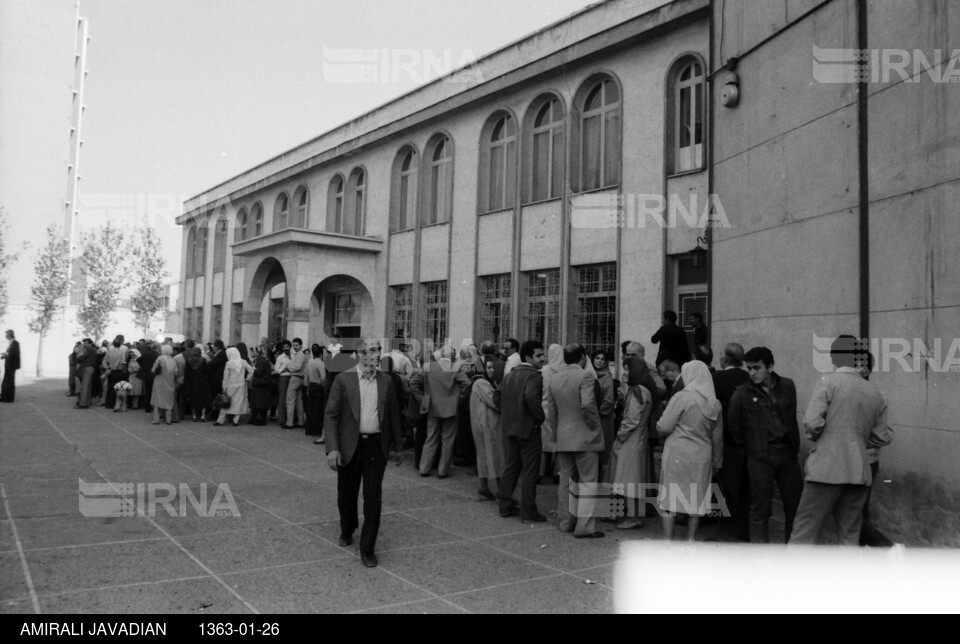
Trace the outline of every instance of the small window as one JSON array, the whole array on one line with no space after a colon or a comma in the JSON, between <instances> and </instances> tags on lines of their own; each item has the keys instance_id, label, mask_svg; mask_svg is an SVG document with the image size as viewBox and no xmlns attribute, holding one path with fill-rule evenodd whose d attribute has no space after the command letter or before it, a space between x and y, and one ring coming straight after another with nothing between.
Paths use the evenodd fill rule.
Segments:
<instances>
[{"instance_id":1,"label":"small window","mask_svg":"<svg viewBox=\"0 0 960 644\"><path fill-rule=\"evenodd\" d=\"M225 265L227 239L227 234L229 227L228 219L224 208L215 224L214 237L214 263L213 268L214 272L224 271Z\"/></svg>"},{"instance_id":2,"label":"small window","mask_svg":"<svg viewBox=\"0 0 960 644\"><path fill-rule=\"evenodd\" d=\"M194 275L196 270L195 265L195 259L197 250L198 230L197 226L193 225L190 229L188 234L186 252L186 264L185 275L189 277Z\"/></svg>"},{"instance_id":3,"label":"small window","mask_svg":"<svg viewBox=\"0 0 960 644\"><path fill-rule=\"evenodd\" d=\"M281 193L275 203L273 223L273 232L286 229L289 224L289 198L285 193Z\"/></svg>"},{"instance_id":4,"label":"small window","mask_svg":"<svg viewBox=\"0 0 960 644\"><path fill-rule=\"evenodd\" d=\"M577 294L576 335L589 353L602 349L610 352L616 344L617 306L617 267L615 262L596 266L583 267L574 269L575 285Z\"/></svg>"},{"instance_id":5,"label":"small window","mask_svg":"<svg viewBox=\"0 0 960 644\"><path fill-rule=\"evenodd\" d=\"M194 250L194 274L198 276L205 275L206 271L207 248L208 238L208 219L202 226L198 227L197 232L196 244Z\"/></svg>"},{"instance_id":6,"label":"small window","mask_svg":"<svg viewBox=\"0 0 960 644\"><path fill-rule=\"evenodd\" d=\"M245 241L248 237L249 233L248 226L248 216L245 209L242 207L237 216L235 228L234 241L235 243Z\"/></svg>"},{"instance_id":7,"label":"small window","mask_svg":"<svg viewBox=\"0 0 960 644\"><path fill-rule=\"evenodd\" d=\"M290 227L295 228L305 228L309 227L308 208L309 195L307 190L304 186L300 186L294 194L294 198L295 210L290 222Z\"/></svg>"},{"instance_id":8,"label":"small window","mask_svg":"<svg viewBox=\"0 0 960 644\"><path fill-rule=\"evenodd\" d=\"M480 326L480 337L499 343L512 336L511 314L512 308L512 279L510 274L480 277L478 293L480 302L479 310Z\"/></svg>"},{"instance_id":9,"label":"small window","mask_svg":"<svg viewBox=\"0 0 960 644\"><path fill-rule=\"evenodd\" d=\"M344 202L344 181L342 176L338 174L331 181L328 191L328 205L326 227L327 232L336 233L341 233L343 228Z\"/></svg>"},{"instance_id":10,"label":"small window","mask_svg":"<svg viewBox=\"0 0 960 644\"><path fill-rule=\"evenodd\" d=\"M432 340L435 346L440 347L447 341L447 282L424 283L421 290L424 304L424 338Z\"/></svg>"},{"instance_id":11,"label":"small window","mask_svg":"<svg viewBox=\"0 0 960 644\"><path fill-rule=\"evenodd\" d=\"M393 323L391 331L394 333L393 338L413 338L413 300L412 285L398 286L392 287L393 297L392 303Z\"/></svg>"},{"instance_id":12,"label":"small window","mask_svg":"<svg viewBox=\"0 0 960 644\"><path fill-rule=\"evenodd\" d=\"M538 340L546 346L560 341L560 269L554 269L530 272L524 275L526 283L526 308L524 319L526 324L527 338Z\"/></svg>"},{"instance_id":13,"label":"small window","mask_svg":"<svg viewBox=\"0 0 960 644\"><path fill-rule=\"evenodd\" d=\"M351 172L348 184L347 196L344 213L342 230L336 231L344 235L363 236L365 231L365 173L363 169L357 168Z\"/></svg>"},{"instance_id":14,"label":"small window","mask_svg":"<svg viewBox=\"0 0 960 644\"><path fill-rule=\"evenodd\" d=\"M251 217L253 224L253 237L260 237L263 233L263 209L260 203L258 203L253 206Z\"/></svg>"}]
</instances>

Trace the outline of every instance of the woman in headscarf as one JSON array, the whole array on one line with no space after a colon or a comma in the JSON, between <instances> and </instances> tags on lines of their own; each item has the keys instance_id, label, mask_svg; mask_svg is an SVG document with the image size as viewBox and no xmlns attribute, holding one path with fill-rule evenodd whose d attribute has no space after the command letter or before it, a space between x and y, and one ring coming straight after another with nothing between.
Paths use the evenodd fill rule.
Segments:
<instances>
[{"instance_id":1,"label":"woman in headscarf","mask_svg":"<svg viewBox=\"0 0 960 644\"><path fill-rule=\"evenodd\" d=\"M600 395L596 399L604 440L604 450L601 454L600 466L603 472L608 472L608 464L613 447L616 430L615 421L616 394L613 377L609 369L609 352L603 349L592 352L591 361L600 390Z\"/></svg>"},{"instance_id":2,"label":"woman in headscarf","mask_svg":"<svg viewBox=\"0 0 960 644\"><path fill-rule=\"evenodd\" d=\"M667 514L663 519L665 540L672 540L676 514L681 507L689 515L687 540L695 540L700 517L704 516L711 499L710 485L712 477L722 466L723 430L721 406L716 397L712 378L708 366L699 360L684 363L681 372L684 389L673 395L657 425L657 432L666 438L664 446L659 500L660 506Z\"/></svg>"},{"instance_id":3,"label":"woman in headscarf","mask_svg":"<svg viewBox=\"0 0 960 644\"><path fill-rule=\"evenodd\" d=\"M649 374L649 369L644 360L635 356L629 358L626 365L626 382L621 384L620 395L624 401L623 418L614 439L608 470L609 474L607 482L622 488L622 494L631 505L623 519L616 526L620 529L631 529L642 527L641 517L645 516L645 486L650 480L648 466L648 437L650 416L653 408L653 395L643 384Z\"/></svg>"},{"instance_id":4,"label":"woman in headscarf","mask_svg":"<svg viewBox=\"0 0 960 644\"><path fill-rule=\"evenodd\" d=\"M141 352L136 349L131 349L127 355L127 360L128 380L131 385L131 389L128 393L128 409L139 409L140 398L143 394L143 381L139 376L140 366L138 360L141 356Z\"/></svg>"},{"instance_id":5,"label":"woman in headscarf","mask_svg":"<svg viewBox=\"0 0 960 644\"><path fill-rule=\"evenodd\" d=\"M495 494L490 488L490 482L495 480L498 492L505 463L499 411L494 401L494 386L493 382L495 366L491 357L485 364L485 375L477 378L473 381L469 405L473 438L476 448L476 465L480 482L479 495L491 500L496 500Z\"/></svg>"},{"instance_id":6,"label":"woman in headscarf","mask_svg":"<svg viewBox=\"0 0 960 644\"><path fill-rule=\"evenodd\" d=\"M255 367L251 381L249 404L252 412L251 424L257 426L265 426L269 409L271 405L272 395L271 390L273 382L273 367L269 357L269 352L265 346L258 349L254 347Z\"/></svg>"},{"instance_id":7,"label":"woman in headscarf","mask_svg":"<svg viewBox=\"0 0 960 644\"><path fill-rule=\"evenodd\" d=\"M202 350L198 345L186 350L186 366L183 386L187 403L187 408L191 411L194 422L205 422L205 411L210 408L212 397L209 384L208 364L204 359Z\"/></svg>"},{"instance_id":8,"label":"woman in headscarf","mask_svg":"<svg viewBox=\"0 0 960 644\"><path fill-rule=\"evenodd\" d=\"M477 461L477 456L471 417L471 398L472 386L468 386L461 389L457 412L457 433L454 452L455 462L458 466L474 466ZM480 359L476 346L471 344L462 346L460 353L460 358L454 367L455 371L464 374L470 384L476 379L485 377L485 367Z\"/></svg>"},{"instance_id":9,"label":"woman in headscarf","mask_svg":"<svg viewBox=\"0 0 960 644\"><path fill-rule=\"evenodd\" d=\"M548 362L541 370L543 384L542 405L544 410L545 420L541 428L542 454L540 472L541 476L556 476L556 464L554 460L554 454L556 450L556 445L552 437L555 433L549 424L548 395L548 390L551 377L556 374L565 367L562 345L556 344L551 344L548 350Z\"/></svg>"},{"instance_id":10,"label":"woman in headscarf","mask_svg":"<svg viewBox=\"0 0 960 644\"><path fill-rule=\"evenodd\" d=\"M172 346L166 344L161 347L160 356L155 362L152 369L154 377L150 403L153 408L153 425L159 425L161 412L165 413L165 421L167 425L171 424L173 417L173 409L176 404L176 382L177 366L174 360Z\"/></svg>"},{"instance_id":11,"label":"woman in headscarf","mask_svg":"<svg viewBox=\"0 0 960 644\"><path fill-rule=\"evenodd\" d=\"M254 368L242 359L239 350L235 347L231 347L226 350L226 357L227 361L225 366L222 384L223 392L230 397L230 406L226 408L221 407L215 426L223 426L228 416L233 416L233 426L238 426L241 415L248 413L249 409L247 399L247 378L254 373Z\"/></svg>"}]
</instances>

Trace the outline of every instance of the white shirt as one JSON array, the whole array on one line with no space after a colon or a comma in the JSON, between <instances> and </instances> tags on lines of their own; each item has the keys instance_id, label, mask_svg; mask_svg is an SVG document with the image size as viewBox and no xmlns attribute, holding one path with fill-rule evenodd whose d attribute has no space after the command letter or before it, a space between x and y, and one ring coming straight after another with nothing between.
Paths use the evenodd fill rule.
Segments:
<instances>
[{"instance_id":1,"label":"white shirt","mask_svg":"<svg viewBox=\"0 0 960 644\"><path fill-rule=\"evenodd\" d=\"M358 366L357 371L359 383L360 397L360 434L373 434L380 433L380 422L378 408L378 386L375 371L369 379L365 377L362 368Z\"/></svg>"},{"instance_id":2,"label":"white shirt","mask_svg":"<svg viewBox=\"0 0 960 644\"><path fill-rule=\"evenodd\" d=\"M514 368L519 366L522 362L520 355L518 351L509 356L505 364L504 373L504 377Z\"/></svg>"},{"instance_id":3,"label":"white shirt","mask_svg":"<svg viewBox=\"0 0 960 644\"><path fill-rule=\"evenodd\" d=\"M337 355L341 350L343 345L340 343L330 343L326 349L331 353L331 357Z\"/></svg>"},{"instance_id":4,"label":"white shirt","mask_svg":"<svg viewBox=\"0 0 960 644\"><path fill-rule=\"evenodd\" d=\"M290 375L288 372L284 374L284 369L290 365L291 359L284 353L282 353L277 356L275 366L275 373L283 375Z\"/></svg>"}]
</instances>

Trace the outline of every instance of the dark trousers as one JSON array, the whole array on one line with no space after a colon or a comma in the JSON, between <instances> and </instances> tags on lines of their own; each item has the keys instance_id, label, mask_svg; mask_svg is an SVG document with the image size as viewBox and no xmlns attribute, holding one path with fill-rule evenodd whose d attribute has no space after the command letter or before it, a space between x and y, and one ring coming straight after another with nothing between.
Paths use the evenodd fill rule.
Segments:
<instances>
[{"instance_id":1,"label":"dark trousers","mask_svg":"<svg viewBox=\"0 0 960 644\"><path fill-rule=\"evenodd\" d=\"M516 436L504 436L505 466L498 495L501 515L511 514L516 508L516 503L513 499L513 493L519 481L521 492L520 512L522 518L533 518L539 514L536 502L536 490L539 477L539 470L542 447L540 431L536 428L529 439L523 440Z\"/></svg>"},{"instance_id":2,"label":"dark trousers","mask_svg":"<svg viewBox=\"0 0 960 644\"><path fill-rule=\"evenodd\" d=\"M382 502L382 483L386 466L386 461L380 435L376 434L366 438L362 436L350 463L338 469L338 507L340 515L341 534L351 535L359 527L358 510L358 497L362 483L364 521L360 538L360 552L373 555L380 523Z\"/></svg>"},{"instance_id":3,"label":"dark trousers","mask_svg":"<svg viewBox=\"0 0 960 644\"><path fill-rule=\"evenodd\" d=\"M0 402L13 403L15 398L15 375L17 370L7 368L4 372L2 383L0 383Z\"/></svg>"},{"instance_id":4,"label":"dark trousers","mask_svg":"<svg viewBox=\"0 0 960 644\"><path fill-rule=\"evenodd\" d=\"M116 404L116 390L114 389L115 385L123 379L120 370L114 370L109 373L107 379L107 386L105 405L108 408L113 408Z\"/></svg>"},{"instance_id":5,"label":"dark trousers","mask_svg":"<svg viewBox=\"0 0 960 644\"><path fill-rule=\"evenodd\" d=\"M143 392L141 397L142 405L146 413L152 413L153 409L151 402L152 396L153 378L143 380Z\"/></svg>"},{"instance_id":6,"label":"dark trousers","mask_svg":"<svg viewBox=\"0 0 960 644\"><path fill-rule=\"evenodd\" d=\"M324 402L324 393L323 386L316 383L312 383L307 387L306 402L306 412L305 435L319 436L322 432L323 424Z\"/></svg>"},{"instance_id":7,"label":"dark trousers","mask_svg":"<svg viewBox=\"0 0 960 644\"><path fill-rule=\"evenodd\" d=\"M69 395L74 397L77 393L77 388L76 384L77 376L77 367L75 363L71 363L69 366L68 379Z\"/></svg>"},{"instance_id":8,"label":"dark trousers","mask_svg":"<svg viewBox=\"0 0 960 644\"><path fill-rule=\"evenodd\" d=\"M751 492L750 515L750 542L755 543L769 543L769 519L772 513L773 489L775 482L779 489L784 511L784 526L785 543L789 541L803 489L803 479L797 457L789 445L776 445L772 444L767 446L767 454L762 457L752 455L748 456L748 469Z\"/></svg>"},{"instance_id":9,"label":"dark trousers","mask_svg":"<svg viewBox=\"0 0 960 644\"><path fill-rule=\"evenodd\" d=\"M78 367L78 376L80 380L80 388L79 397L77 405L80 407L89 407L91 403L95 368L91 366Z\"/></svg>"},{"instance_id":10,"label":"dark trousers","mask_svg":"<svg viewBox=\"0 0 960 644\"><path fill-rule=\"evenodd\" d=\"M426 439L427 431L427 418L425 416L419 419L408 419L408 422L412 424L414 428L415 468L419 470L422 454ZM440 455L438 451L436 459L438 462ZM431 465L431 470L434 468Z\"/></svg>"},{"instance_id":11,"label":"dark trousers","mask_svg":"<svg viewBox=\"0 0 960 644\"><path fill-rule=\"evenodd\" d=\"M731 516L725 523L729 525L734 536L741 542L749 542L750 538L749 526L750 494L749 478L746 451L742 446L734 445L724 445L723 465L718 478L724 494L724 498Z\"/></svg>"}]
</instances>

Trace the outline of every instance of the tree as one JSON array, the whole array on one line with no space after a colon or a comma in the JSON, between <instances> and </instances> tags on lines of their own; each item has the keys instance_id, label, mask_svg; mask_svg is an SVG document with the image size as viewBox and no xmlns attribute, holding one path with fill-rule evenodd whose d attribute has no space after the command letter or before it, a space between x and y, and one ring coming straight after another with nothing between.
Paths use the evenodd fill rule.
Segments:
<instances>
[{"instance_id":1,"label":"tree","mask_svg":"<svg viewBox=\"0 0 960 644\"><path fill-rule=\"evenodd\" d=\"M122 231L108 223L105 227L83 236L81 257L82 271L86 284L86 298L78 310L77 316L85 335L98 340L102 338L109 323L110 316L116 308L118 297L129 281L130 253L130 246Z\"/></svg>"},{"instance_id":2,"label":"tree","mask_svg":"<svg viewBox=\"0 0 960 644\"><path fill-rule=\"evenodd\" d=\"M161 241L152 228L145 228L140 235L140 245L133 250L133 261L131 269L134 292L130 302L137 321L146 337L152 320L164 307L164 287L163 282L168 276L165 267L165 261L162 255Z\"/></svg>"},{"instance_id":3,"label":"tree","mask_svg":"<svg viewBox=\"0 0 960 644\"><path fill-rule=\"evenodd\" d=\"M47 242L34 263L35 278L31 291L31 308L35 314L29 325L31 331L39 334L36 374L38 378L42 377L42 356L44 339L57 315L63 308L63 300L68 295L70 286L69 271L70 246L68 241L63 237L57 225L50 225L47 230Z\"/></svg>"},{"instance_id":4,"label":"tree","mask_svg":"<svg viewBox=\"0 0 960 644\"><path fill-rule=\"evenodd\" d=\"M9 299L7 288L10 278L8 271L10 267L17 258L17 254L6 254L9 238L9 233L8 216L3 208L0 206L0 321L6 316Z\"/></svg>"}]
</instances>

